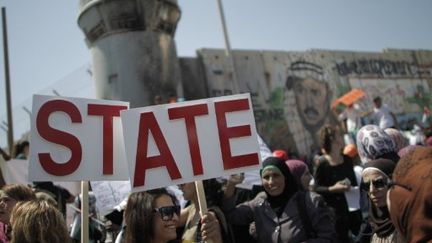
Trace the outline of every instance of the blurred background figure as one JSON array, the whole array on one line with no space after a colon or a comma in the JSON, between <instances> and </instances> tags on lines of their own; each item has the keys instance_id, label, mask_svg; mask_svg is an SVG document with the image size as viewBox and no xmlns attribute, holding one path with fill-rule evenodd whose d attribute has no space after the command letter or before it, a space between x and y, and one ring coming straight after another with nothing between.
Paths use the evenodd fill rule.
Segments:
<instances>
[{"instance_id":1,"label":"blurred background figure","mask_svg":"<svg viewBox=\"0 0 432 243\"><path fill-rule=\"evenodd\" d=\"M355 103L354 103L350 105L349 105L344 109L342 111L338 116L338 120L343 123L347 133L348 133L351 142L355 141L356 135L358 131L362 126L362 122L361 120L362 116L362 112L359 105Z\"/></svg>"},{"instance_id":2,"label":"blurred background figure","mask_svg":"<svg viewBox=\"0 0 432 243\"><path fill-rule=\"evenodd\" d=\"M89 205L88 209L89 211L89 242L92 243L99 242L103 242L103 233L102 235L103 230L101 227L103 226L98 219L98 213L96 207L96 197L94 193L90 191L88 195ZM81 212L77 210L81 209L81 204L82 194L80 194L78 198L77 196L74 203L75 212L74 213L72 226L70 231L70 235L74 242L80 242L81 236Z\"/></svg>"},{"instance_id":3,"label":"blurred background figure","mask_svg":"<svg viewBox=\"0 0 432 243\"><path fill-rule=\"evenodd\" d=\"M422 120L422 125L423 129L430 129L432 126L432 118L431 111L428 106L424 106L423 109Z\"/></svg>"},{"instance_id":4,"label":"blurred background figure","mask_svg":"<svg viewBox=\"0 0 432 243\"><path fill-rule=\"evenodd\" d=\"M27 140L23 140L25 141L18 142L15 147L15 158L17 159L21 159L25 160L28 159L30 146L28 141Z\"/></svg>"},{"instance_id":5,"label":"blurred background figure","mask_svg":"<svg viewBox=\"0 0 432 243\"><path fill-rule=\"evenodd\" d=\"M387 104L382 104L382 100L380 96L373 98L374 107L372 116L375 123L377 125L382 129L391 128L396 128L398 127L396 118L394 114L390 109Z\"/></svg>"},{"instance_id":6,"label":"blurred background figure","mask_svg":"<svg viewBox=\"0 0 432 243\"><path fill-rule=\"evenodd\" d=\"M75 196L70 193L67 189L62 187L58 185L53 184L53 182L47 181L45 182L34 182L33 184L33 188L36 193L38 192L42 192L47 194L54 198L57 203L58 208L61 213L66 217L66 204L69 203L73 203L75 199Z\"/></svg>"},{"instance_id":7,"label":"blurred background figure","mask_svg":"<svg viewBox=\"0 0 432 243\"><path fill-rule=\"evenodd\" d=\"M297 160L288 160L287 159L286 164L289 168L290 171L294 177L296 181L300 187L300 189L306 191L312 189L311 186L311 182L313 178L313 177L309 170L307 165L303 161Z\"/></svg>"},{"instance_id":8,"label":"blurred background figure","mask_svg":"<svg viewBox=\"0 0 432 243\"><path fill-rule=\"evenodd\" d=\"M352 195L354 199L359 196L359 204L349 206L349 210L350 218L357 219L357 220L350 220L350 229L355 242L369 242L371 231L370 226L367 219L369 206L368 200L366 192L362 191L359 186L351 188L349 195ZM355 144L349 144L344 147L343 154L351 159L357 183L357 185L361 185L363 167ZM360 229L359 226L359 220L361 220Z\"/></svg>"},{"instance_id":9,"label":"blurred background figure","mask_svg":"<svg viewBox=\"0 0 432 243\"><path fill-rule=\"evenodd\" d=\"M417 145L409 145L405 147L400 150L399 149L398 156L401 158L413 151L416 148L421 147L423 146Z\"/></svg>"},{"instance_id":10,"label":"blurred background figure","mask_svg":"<svg viewBox=\"0 0 432 243\"><path fill-rule=\"evenodd\" d=\"M432 146L432 136L431 136L427 138L426 141L426 145L428 146Z\"/></svg>"},{"instance_id":11,"label":"blurred background figure","mask_svg":"<svg viewBox=\"0 0 432 243\"><path fill-rule=\"evenodd\" d=\"M350 218L350 215L348 203L346 195L352 188L358 186L351 159L342 153L345 146L342 133L340 129L331 125L325 125L320 131L320 146L323 154L320 158L320 162L316 169L314 176L315 180L315 191L323 196L324 199L327 203L335 212L335 225L338 236L338 240L341 242L350 242L350 225L355 221L355 228L359 229L361 224L361 214L359 218Z\"/></svg>"},{"instance_id":12,"label":"blurred background figure","mask_svg":"<svg viewBox=\"0 0 432 243\"><path fill-rule=\"evenodd\" d=\"M273 157L277 157L285 160L285 161L289 159L288 155L286 151L281 149L277 149L273 151L272 154Z\"/></svg>"}]
</instances>

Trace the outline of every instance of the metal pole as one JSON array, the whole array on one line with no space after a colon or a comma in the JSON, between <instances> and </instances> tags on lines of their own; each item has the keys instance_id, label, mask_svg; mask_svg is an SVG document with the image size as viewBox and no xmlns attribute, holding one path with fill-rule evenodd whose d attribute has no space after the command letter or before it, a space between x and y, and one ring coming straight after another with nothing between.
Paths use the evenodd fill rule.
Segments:
<instances>
[{"instance_id":1,"label":"metal pole","mask_svg":"<svg viewBox=\"0 0 432 243\"><path fill-rule=\"evenodd\" d=\"M2 7L2 12L3 34L4 55L5 75L5 86L7 110L8 128L8 143L9 151L10 155L12 153L14 140L13 135L13 123L12 114L11 95L9 68L8 51L7 30L6 15L6 11L5 7Z\"/></svg>"},{"instance_id":2,"label":"metal pole","mask_svg":"<svg viewBox=\"0 0 432 243\"><path fill-rule=\"evenodd\" d=\"M89 190L88 181L81 181L81 196L82 194L81 203L81 243L89 243L89 201L88 192Z\"/></svg>"},{"instance_id":3,"label":"metal pole","mask_svg":"<svg viewBox=\"0 0 432 243\"><path fill-rule=\"evenodd\" d=\"M61 96L58 91L57 92L54 88L52 91L56 96Z\"/></svg>"},{"instance_id":4,"label":"metal pole","mask_svg":"<svg viewBox=\"0 0 432 243\"><path fill-rule=\"evenodd\" d=\"M233 70L234 94L238 94L239 92L239 88L238 84L236 68L235 69L234 57L233 59L229 38L223 9L222 0L217 0L218 4L219 12L221 20L224 35L225 45L225 52L228 59Z\"/></svg>"},{"instance_id":5,"label":"metal pole","mask_svg":"<svg viewBox=\"0 0 432 243\"><path fill-rule=\"evenodd\" d=\"M31 114L32 114L30 110L25 106L22 106L22 108L30 117L31 119Z\"/></svg>"}]
</instances>

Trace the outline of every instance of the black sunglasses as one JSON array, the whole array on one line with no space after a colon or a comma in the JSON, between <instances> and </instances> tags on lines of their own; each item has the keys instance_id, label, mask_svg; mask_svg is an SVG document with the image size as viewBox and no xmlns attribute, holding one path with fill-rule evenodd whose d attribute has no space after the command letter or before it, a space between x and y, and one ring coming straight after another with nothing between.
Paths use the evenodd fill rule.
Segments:
<instances>
[{"instance_id":1,"label":"black sunglasses","mask_svg":"<svg viewBox=\"0 0 432 243\"><path fill-rule=\"evenodd\" d=\"M180 206L176 205L172 206L168 206L164 207L156 208L153 210L155 213L159 213L163 221L168 221L173 219L174 213L178 216L180 216Z\"/></svg>"},{"instance_id":2,"label":"black sunglasses","mask_svg":"<svg viewBox=\"0 0 432 243\"><path fill-rule=\"evenodd\" d=\"M383 178L378 178L378 179L367 182L362 181L360 186L362 190L367 191L369 191L371 183L375 187L373 188L380 189L387 187L389 184L387 179Z\"/></svg>"}]
</instances>

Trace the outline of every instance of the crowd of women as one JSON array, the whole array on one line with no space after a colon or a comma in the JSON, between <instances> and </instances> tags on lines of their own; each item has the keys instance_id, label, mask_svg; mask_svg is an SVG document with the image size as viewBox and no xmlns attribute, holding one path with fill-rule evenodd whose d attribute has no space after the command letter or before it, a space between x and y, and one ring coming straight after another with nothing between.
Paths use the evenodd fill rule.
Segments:
<instances>
[{"instance_id":1,"label":"crowd of women","mask_svg":"<svg viewBox=\"0 0 432 243\"><path fill-rule=\"evenodd\" d=\"M182 206L171 191L164 188L131 193L128 198L124 213L121 230L115 242L137 243L188 242L260 242L264 243L301 242L432 242L432 146L408 146L401 133L394 129L383 130L374 125L366 125L358 131L356 145L345 145L342 132L336 126L326 125L320 131L321 153L311 166L301 160L291 159L281 150L264 159L259 174L261 181L261 190L249 191L235 187L244 180L244 175L234 175L227 179L212 179L203 181L208 208L208 212L200 212L198 197L193 183L178 185L187 204ZM10 184L3 187L0 196L0 242L25 243L66 243L71 241L64 216L58 209L55 202L39 198L31 188L25 185ZM358 207L352 207L352 197L356 202Z\"/></svg>"}]
</instances>

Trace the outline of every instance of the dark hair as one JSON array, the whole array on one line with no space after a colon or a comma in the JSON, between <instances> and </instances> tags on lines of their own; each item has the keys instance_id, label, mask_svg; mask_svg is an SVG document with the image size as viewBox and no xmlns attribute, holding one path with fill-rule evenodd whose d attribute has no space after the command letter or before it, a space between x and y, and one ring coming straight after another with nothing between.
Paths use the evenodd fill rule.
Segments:
<instances>
[{"instance_id":1,"label":"dark hair","mask_svg":"<svg viewBox=\"0 0 432 243\"><path fill-rule=\"evenodd\" d=\"M336 130L333 126L329 125L325 125L325 126L321 128L320 133L319 140L320 138L320 144L321 148L325 150L326 153L330 153L332 148L332 143L335 139Z\"/></svg>"},{"instance_id":2,"label":"dark hair","mask_svg":"<svg viewBox=\"0 0 432 243\"><path fill-rule=\"evenodd\" d=\"M24 149L25 147L30 145L28 141L26 140L20 142L15 145L15 154L14 158L15 158L20 154L24 152Z\"/></svg>"},{"instance_id":3,"label":"dark hair","mask_svg":"<svg viewBox=\"0 0 432 243\"><path fill-rule=\"evenodd\" d=\"M374 98L373 101L374 102L380 102L381 101L381 97L378 96Z\"/></svg>"},{"instance_id":4,"label":"dark hair","mask_svg":"<svg viewBox=\"0 0 432 243\"><path fill-rule=\"evenodd\" d=\"M6 194L7 196L12 198L19 202L22 201L28 201L37 199L35 194L31 188L25 185L21 184L8 184L2 187L2 194Z\"/></svg>"},{"instance_id":5,"label":"dark hair","mask_svg":"<svg viewBox=\"0 0 432 243\"><path fill-rule=\"evenodd\" d=\"M222 184L217 181L218 180L214 178L212 179L203 180L203 185L205 193L207 205L208 207L217 206L221 206L222 198L223 200L224 193L222 189Z\"/></svg>"},{"instance_id":6,"label":"dark hair","mask_svg":"<svg viewBox=\"0 0 432 243\"><path fill-rule=\"evenodd\" d=\"M150 242L154 237L153 226L154 214L153 212L155 200L161 196L166 195L170 197L175 205L177 205L177 202L174 196L169 193L164 187L159 189L150 190L148 191L136 192L129 195L124 217L126 226L125 235L125 243L133 243Z\"/></svg>"}]
</instances>

